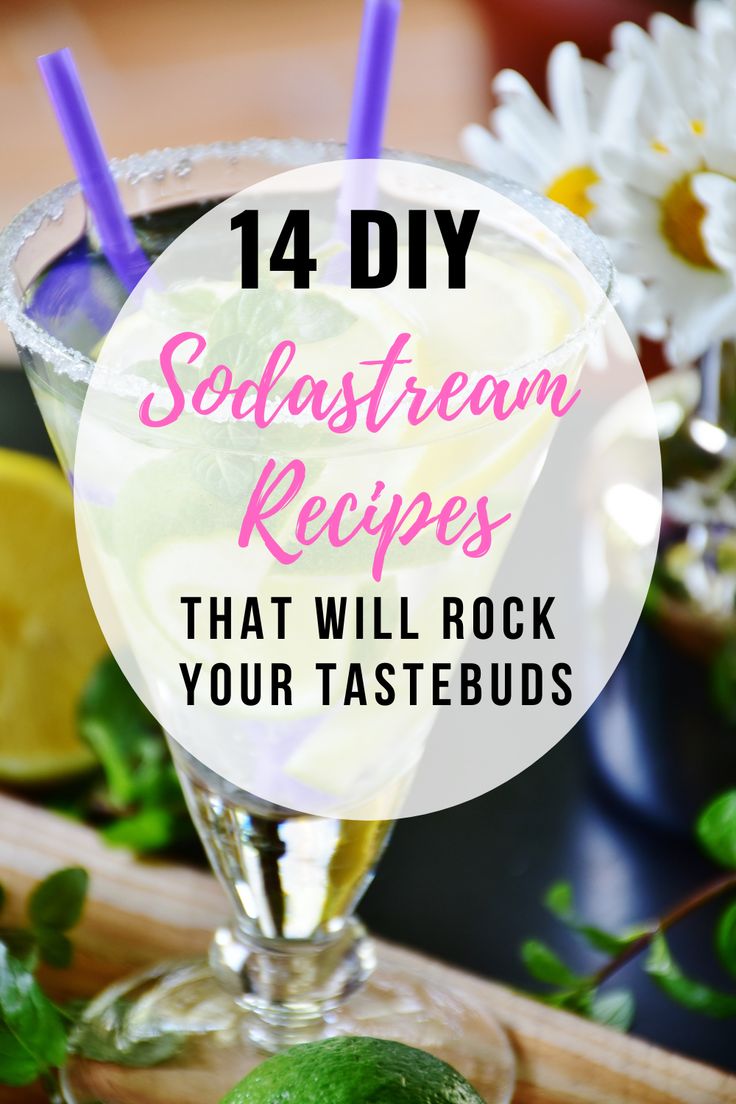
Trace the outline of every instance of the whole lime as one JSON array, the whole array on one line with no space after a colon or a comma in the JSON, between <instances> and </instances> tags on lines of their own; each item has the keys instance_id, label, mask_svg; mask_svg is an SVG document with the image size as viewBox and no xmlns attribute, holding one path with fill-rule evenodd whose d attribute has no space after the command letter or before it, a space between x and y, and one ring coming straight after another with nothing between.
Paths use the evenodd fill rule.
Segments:
<instances>
[{"instance_id":1,"label":"whole lime","mask_svg":"<svg viewBox=\"0 0 736 1104\"><path fill-rule=\"evenodd\" d=\"M451 1066L424 1051L396 1042L375 1038L346 1036L296 1046L263 1062L231 1090L220 1104L483 1104L482 1100L470 1084Z\"/></svg>"}]
</instances>

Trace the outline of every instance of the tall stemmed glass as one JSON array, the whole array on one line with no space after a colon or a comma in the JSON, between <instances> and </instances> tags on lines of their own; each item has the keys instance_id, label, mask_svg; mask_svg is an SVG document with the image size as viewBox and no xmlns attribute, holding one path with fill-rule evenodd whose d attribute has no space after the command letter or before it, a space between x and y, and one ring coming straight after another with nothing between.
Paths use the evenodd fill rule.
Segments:
<instances>
[{"instance_id":1,"label":"tall stemmed glass","mask_svg":"<svg viewBox=\"0 0 736 1104\"><path fill-rule=\"evenodd\" d=\"M91 1003L77 1037L79 1051L63 1073L63 1095L77 1104L167 1100L214 1102L269 1051L329 1034L371 1034L397 1039L433 1050L465 1072L490 1104L510 1101L514 1081L512 1052L490 1009L447 991L426 975L376 962L374 947L352 913L372 876L390 832L389 822L339 820L305 815L271 805L223 781L172 742L172 750L189 806L212 866L230 901L232 920L215 931L208 962L168 964L108 989ZM8 323L61 464L72 476L78 425L94 353L119 304L100 255L85 270L102 315L93 318L81 295L70 295L59 309L44 315L38 308L39 277L90 232L78 186L72 183L45 196L26 209L0 237L0 316ZM143 243L152 254L159 252L208 206L284 169L343 157L338 145L252 139L246 142L149 153L113 165L127 211L136 220ZM564 211L506 181L484 177L463 166L443 164L491 186L533 212L568 242L607 293L611 280L611 268L598 241ZM426 160L402 153L403 160Z\"/></svg>"}]
</instances>

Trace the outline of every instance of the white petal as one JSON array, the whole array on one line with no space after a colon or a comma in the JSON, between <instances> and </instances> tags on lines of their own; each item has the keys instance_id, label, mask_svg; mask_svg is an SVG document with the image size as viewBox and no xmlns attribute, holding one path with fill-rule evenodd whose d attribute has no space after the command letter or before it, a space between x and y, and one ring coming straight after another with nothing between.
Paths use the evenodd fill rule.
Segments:
<instances>
[{"instance_id":1,"label":"white petal","mask_svg":"<svg viewBox=\"0 0 736 1104\"><path fill-rule=\"evenodd\" d=\"M578 49L572 42L562 42L550 54L547 70L548 91L551 108L567 138L569 143L577 147L575 153L580 163L584 163L587 159L589 144L589 119L581 65L581 57Z\"/></svg>"},{"instance_id":2,"label":"white petal","mask_svg":"<svg viewBox=\"0 0 736 1104\"><path fill-rule=\"evenodd\" d=\"M602 175L625 183L640 192L653 197L660 197L681 174L681 160L664 155L627 149L619 145L598 149L598 159Z\"/></svg>"},{"instance_id":3,"label":"white petal","mask_svg":"<svg viewBox=\"0 0 736 1104\"><path fill-rule=\"evenodd\" d=\"M600 63L585 59L581 60L583 81L591 125L596 125L598 119L610 96L614 77L610 69Z\"/></svg>"},{"instance_id":4,"label":"white petal","mask_svg":"<svg viewBox=\"0 0 736 1104\"><path fill-rule=\"evenodd\" d=\"M547 181L556 177L576 159L568 157L564 136L552 115L538 102L520 101L510 104L504 104L493 113L493 127L501 141L518 157L530 164L537 163L540 177Z\"/></svg>"},{"instance_id":5,"label":"white petal","mask_svg":"<svg viewBox=\"0 0 736 1104\"><path fill-rule=\"evenodd\" d=\"M709 172L703 172L693 178L692 187L697 197L708 206L723 204L727 205L736 204L736 182L719 173Z\"/></svg>"},{"instance_id":6,"label":"white petal","mask_svg":"<svg viewBox=\"0 0 736 1104\"><path fill-rule=\"evenodd\" d=\"M651 51L651 41L645 30L633 22L625 21L615 26L611 34L612 52L607 61L615 67L627 60L647 57Z\"/></svg>"},{"instance_id":7,"label":"white petal","mask_svg":"<svg viewBox=\"0 0 736 1104\"><path fill-rule=\"evenodd\" d=\"M706 215L702 224L702 232L708 253L719 266L736 276L736 181L716 173L702 173L693 178L693 190L706 208Z\"/></svg>"},{"instance_id":8,"label":"white petal","mask_svg":"<svg viewBox=\"0 0 736 1104\"><path fill-rule=\"evenodd\" d=\"M477 124L471 124L461 132L460 143L465 155L470 162L481 169L508 177L536 190L544 185L535 170L534 165L521 159L494 137L483 127Z\"/></svg>"},{"instance_id":9,"label":"white petal","mask_svg":"<svg viewBox=\"0 0 736 1104\"><path fill-rule=\"evenodd\" d=\"M640 106L646 79L645 69L639 62L629 61L616 72L609 87L607 97L601 109L599 121L597 127L600 147L629 143Z\"/></svg>"},{"instance_id":10,"label":"white petal","mask_svg":"<svg viewBox=\"0 0 736 1104\"><path fill-rule=\"evenodd\" d=\"M495 77L492 84L493 91L501 99L522 96L540 102L530 83L517 71L510 69L503 69Z\"/></svg>"}]
</instances>

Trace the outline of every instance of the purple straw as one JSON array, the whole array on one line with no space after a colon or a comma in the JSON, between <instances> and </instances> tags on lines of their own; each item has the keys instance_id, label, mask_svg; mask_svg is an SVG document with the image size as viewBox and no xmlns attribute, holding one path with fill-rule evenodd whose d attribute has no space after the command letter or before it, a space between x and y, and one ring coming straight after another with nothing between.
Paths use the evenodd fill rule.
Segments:
<instances>
[{"instance_id":1,"label":"purple straw","mask_svg":"<svg viewBox=\"0 0 736 1104\"><path fill-rule=\"evenodd\" d=\"M131 292L150 265L137 240L132 226L125 212L98 133L85 97L71 51L65 48L38 58L38 64L85 198L93 217L102 249L111 267L127 291Z\"/></svg>"},{"instance_id":2,"label":"purple straw","mask_svg":"<svg viewBox=\"0 0 736 1104\"><path fill-rule=\"evenodd\" d=\"M381 153L397 27L401 9L401 0L366 0L364 10L346 151L346 159L378 159Z\"/></svg>"},{"instance_id":3,"label":"purple straw","mask_svg":"<svg viewBox=\"0 0 736 1104\"><path fill-rule=\"evenodd\" d=\"M402 0L365 0L346 149L347 163L338 198L334 234L337 240L344 243L349 242L351 210L372 207L375 199L376 185L374 166L354 165L349 162L380 159L382 149L395 42ZM327 263L326 277L333 282L345 285L348 279L349 254L340 253Z\"/></svg>"}]
</instances>

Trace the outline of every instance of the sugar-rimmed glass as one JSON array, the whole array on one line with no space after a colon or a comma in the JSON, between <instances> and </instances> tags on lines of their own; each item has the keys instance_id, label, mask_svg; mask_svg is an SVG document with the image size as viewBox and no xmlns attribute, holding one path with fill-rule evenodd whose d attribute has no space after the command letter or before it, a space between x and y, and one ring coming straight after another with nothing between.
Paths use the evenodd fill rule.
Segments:
<instances>
[{"instance_id":1,"label":"sugar-rimmed glass","mask_svg":"<svg viewBox=\"0 0 736 1104\"><path fill-rule=\"evenodd\" d=\"M279 809L230 786L177 747L172 748L189 806L213 867L231 902L234 922L217 930L208 963L170 964L108 989L89 1006L83 1033L100 1042L100 1055L117 1046L123 1059L141 1052L139 1044L161 1039L160 1063L144 1071L127 1064L73 1057L63 1075L65 1098L79 1103L171 1099L214 1101L266 1053L290 1044L335 1033L378 1034L435 1050L470 1077L490 1104L511 1099L514 1058L490 1009L448 992L425 975L376 963L373 946L352 914L388 839L388 822L328 820ZM38 275L87 230L86 212L76 184L52 191L23 212L0 238L0 314L9 325L62 465L71 473L79 414L93 365L87 356L50 334L24 312L29 289ZM252 139L243 143L154 152L113 164L127 210L133 216L206 200L224 198L282 169L342 157L343 149L336 144ZM514 184L459 166L401 153L401 159L424 161L460 172L489 185L533 212L571 247L608 294L613 273L603 247L576 218Z\"/></svg>"}]
</instances>

